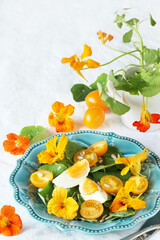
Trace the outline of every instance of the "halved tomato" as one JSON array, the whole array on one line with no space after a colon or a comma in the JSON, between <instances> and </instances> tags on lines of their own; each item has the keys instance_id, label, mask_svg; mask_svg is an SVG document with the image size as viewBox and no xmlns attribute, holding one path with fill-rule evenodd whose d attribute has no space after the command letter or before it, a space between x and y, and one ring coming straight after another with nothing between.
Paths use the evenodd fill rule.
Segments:
<instances>
[{"instance_id":1,"label":"halved tomato","mask_svg":"<svg viewBox=\"0 0 160 240\"><path fill-rule=\"evenodd\" d=\"M82 150L78 152L74 155L74 162L75 162L85 159L89 162L90 167L93 167L96 163L98 159L96 154L93 150L89 149L85 149L83 150Z\"/></svg>"},{"instance_id":2,"label":"halved tomato","mask_svg":"<svg viewBox=\"0 0 160 240\"><path fill-rule=\"evenodd\" d=\"M39 188L44 188L47 184L49 180L53 180L53 173L49 171L45 170L41 170L37 171L31 174L30 179L31 183L35 186Z\"/></svg>"},{"instance_id":3,"label":"halved tomato","mask_svg":"<svg viewBox=\"0 0 160 240\"><path fill-rule=\"evenodd\" d=\"M132 192L133 193L137 195L138 195L145 192L147 190L148 186L148 181L145 177L141 176L134 176L130 177L128 181L132 181L135 180L136 182L136 188L133 189Z\"/></svg>"},{"instance_id":4,"label":"halved tomato","mask_svg":"<svg viewBox=\"0 0 160 240\"><path fill-rule=\"evenodd\" d=\"M108 193L112 193L116 194L119 190L122 186L123 188L123 184L120 178L117 177L112 175L107 175L103 176L100 180L101 187L102 187L104 191Z\"/></svg>"},{"instance_id":5,"label":"halved tomato","mask_svg":"<svg viewBox=\"0 0 160 240\"><path fill-rule=\"evenodd\" d=\"M81 205L80 214L83 218L93 220L91 219L95 219L99 217L103 214L104 208L101 202L100 202L96 200L86 200L88 201L84 201Z\"/></svg>"},{"instance_id":6,"label":"halved tomato","mask_svg":"<svg viewBox=\"0 0 160 240\"><path fill-rule=\"evenodd\" d=\"M95 143L88 147L88 149L90 149L94 151L97 155L98 157L103 155L107 152L108 148L108 145L106 140L101 140L103 141L99 141Z\"/></svg>"}]
</instances>

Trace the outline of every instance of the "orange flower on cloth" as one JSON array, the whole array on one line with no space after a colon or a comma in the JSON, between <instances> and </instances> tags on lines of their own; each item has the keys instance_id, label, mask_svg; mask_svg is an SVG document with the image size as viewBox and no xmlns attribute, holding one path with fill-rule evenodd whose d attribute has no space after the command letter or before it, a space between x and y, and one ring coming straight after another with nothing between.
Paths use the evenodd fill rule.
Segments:
<instances>
[{"instance_id":1,"label":"orange flower on cloth","mask_svg":"<svg viewBox=\"0 0 160 240\"><path fill-rule=\"evenodd\" d=\"M56 130L56 132L68 132L73 131L74 127L74 123L72 119L69 116L73 115L75 107L70 104L66 106L64 106L64 104L60 102L56 101L56 102L52 104L52 108L53 112L50 113L48 119L50 126L54 126Z\"/></svg>"},{"instance_id":2,"label":"orange flower on cloth","mask_svg":"<svg viewBox=\"0 0 160 240\"><path fill-rule=\"evenodd\" d=\"M71 197L68 197L67 199L67 191L65 188L61 187L58 187L54 189L52 195L53 198L49 201L47 206L48 212L49 214L53 214L57 216L57 217L61 217L65 219L73 219L77 216L77 212L79 207L76 201Z\"/></svg>"},{"instance_id":3,"label":"orange flower on cloth","mask_svg":"<svg viewBox=\"0 0 160 240\"><path fill-rule=\"evenodd\" d=\"M133 126L137 127L137 131L138 130L141 132L146 132L150 127L150 123L153 123L160 124L160 114L150 114L150 112L145 109L145 107L144 98L143 101L141 112L141 117L140 121L135 121L133 124Z\"/></svg>"},{"instance_id":4,"label":"orange flower on cloth","mask_svg":"<svg viewBox=\"0 0 160 240\"><path fill-rule=\"evenodd\" d=\"M124 187L120 188L120 189L117 194L115 198L109 208L111 212L120 212L127 211L128 208L132 208L136 210L143 208L145 208L146 204L145 202L137 198L133 198L130 196L130 192L132 192L132 190L136 188L136 181L131 181L131 180L126 182Z\"/></svg>"},{"instance_id":5,"label":"orange flower on cloth","mask_svg":"<svg viewBox=\"0 0 160 240\"><path fill-rule=\"evenodd\" d=\"M1 208L0 217L0 233L6 236L12 236L17 235L22 228L22 223L21 219L19 215L15 213L15 208L9 205L5 205Z\"/></svg>"},{"instance_id":6,"label":"orange flower on cloth","mask_svg":"<svg viewBox=\"0 0 160 240\"><path fill-rule=\"evenodd\" d=\"M91 59L84 60L84 58L92 56L92 52L91 47L85 44L84 43L84 48L83 52L80 57L77 57L77 55L74 55L68 58L62 58L61 63L66 64L64 63L69 63L72 68L82 77L86 80L85 78L80 71L82 70L85 65L89 68L96 68L100 66L100 63Z\"/></svg>"},{"instance_id":7,"label":"orange flower on cloth","mask_svg":"<svg viewBox=\"0 0 160 240\"><path fill-rule=\"evenodd\" d=\"M40 163L44 163L52 164L57 161L64 159L65 155L64 153L65 149L66 146L68 142L68 138L63 134L59 140L58 145L57 142L58 137L56 136L53 138L47 141L46 146L46 150L45 150L41 152L37 155Z\"/></svg>"},{"instance_id":8,"label":"orange flower on cloth","mask_svg":"<svg viewBox=\"0 0 160 240\"><path fill-rule=\"evenodd\" d=\"M99 36L98 39L100 39L102 43L103 44L104 44L108 41L112 41L113 40L113 36L110 34L107 35L105 32L98 31L97 34Z\"/></svg>"},{"instance_id":9,"label":"orange flower on cloth","mask_svg":"<svg viewBox=\"0 0 160 240\"><path fill-rule=\"evenodd\" d=\"M145 161L147 159L147 155L150 153L146 151L147 149L146 147L142 152L137 154L134 156L121 158L117 158L115 161L116 164L123 164L127 166L121 171L121 176L126 175L129 170L131 171L133 175L138 175L140 173L141 169L141 162Z\"/></svg>"},{"instance_id":10,"label":"orange flower on cloth","mask_svg":"<svg viewBox=\"0 0 160 240\"><path fill-rule=\"evenodd\" d=\"M7 139L9 140L5 140L3 143L3 146L5 151L9 152L14 155L19 155L24 154L27 149L28 149L29 145L29 139L27 137L20 135L19 136L13 133L11 133L7 135Z\"/></svg>"}]
</instances>

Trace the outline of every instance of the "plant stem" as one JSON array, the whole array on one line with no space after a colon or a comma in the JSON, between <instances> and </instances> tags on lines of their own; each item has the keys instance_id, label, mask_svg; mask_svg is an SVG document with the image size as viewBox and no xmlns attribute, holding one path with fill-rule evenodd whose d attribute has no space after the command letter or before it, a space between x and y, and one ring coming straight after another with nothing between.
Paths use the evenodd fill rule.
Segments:
<instances>
[{"instance_id":1,"label":"plant stem","mask_svg":"<svg viewBox=\"0 0 160 240\"><path fill-rule=\"evenodd\" d=\"M134 29L137 34L138 38L139 36L140 44L140 57L141 55L140 62L141 68L144 68L143 53L143 41L141 36L137 28L135 29Z\"/></svg>"},{"instance_id":2,"label":"plant stem","mask_svg":"<svg viewBox=\"0 0 160 240\"><path fill-rule=\"evenodd\" d=\"M104 44L106 47L112 50L122 53L127 53L127 52L116 49L106 45L107 44ZM133 54L128 54L131 56L139 60L140 62L140 58L136 56ZM138 50L137 49L137 51L138 51Z\"/></svg>"},{"instance_id":3,"label":"plant stem","mask_svg":"<svg viewBox=\"0 0 160 240\"><path fill-rule=\"evenodd\" d=\"M139 50L132 50L134 51L127 52L123 54L122 54L108 62L100 65L100 67L108 65L111 63L124 56L138 51ZM84 68L81 70L85 70L90 68Z\"/></svg>"}]
</instances>

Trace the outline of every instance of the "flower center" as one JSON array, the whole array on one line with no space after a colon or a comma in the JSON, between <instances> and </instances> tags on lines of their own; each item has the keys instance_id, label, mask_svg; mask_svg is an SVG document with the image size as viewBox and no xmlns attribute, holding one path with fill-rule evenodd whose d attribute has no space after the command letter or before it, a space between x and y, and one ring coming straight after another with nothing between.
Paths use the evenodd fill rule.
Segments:
<instances>
[{"instance_id":1,"label":"flower center","mask_svg":"<svg viewBox=\"0 0 160 240\"><path fill-rule=\"evenodd\" d=\"M11 222L5 217L3 217L1 221L1 226L4 227L12 225L11 224Z\"/></svg>"},{"instance_id":2,"label":"flower center","mask_svg":"<svg viewBox=\"0 0 160 240\"><path fill-rule=\"evenodd\" d=\"M14 143L16 143L16 147L18 147L18 149L21 145L21 142L18 138L17 141Z\"/></svg>"}]
</instances>

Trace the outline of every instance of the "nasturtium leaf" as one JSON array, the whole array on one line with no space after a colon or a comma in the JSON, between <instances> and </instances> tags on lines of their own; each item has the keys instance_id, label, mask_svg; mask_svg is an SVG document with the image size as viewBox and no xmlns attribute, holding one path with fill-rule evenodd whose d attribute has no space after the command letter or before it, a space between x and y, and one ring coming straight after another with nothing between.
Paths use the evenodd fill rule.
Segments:
<instances>
[{"instance_id":1,"label":"nasturtium leaf","mask_svg":"<svg viewBox=\"0 0 160 240\"><path fill-rule=\"evenodd\" d=\"M29 126L22 128L22 129L20 133L20 135L22 135L28 138L30 142L34 137L35 137L41 133L41 132L45 130L45 128L41 126Z\"/></svg>"},{"instance_id":2,"label":"nasturtium leaf","mask_svg":"<svg viewBox=\"0 0 160 240\"><path fill-rule=\"evenodd\" d=\"M71 88L72 96L73 94L73 99L77 102L81 102L85 100L86 96L92 91L93 91L92 89L87 86L83 84L76 84Z\"/></svg>"},{"instance_id":3,"label":"nasturtium leaf","mask_svg":"<svg viewBox=\"0 0 160 240\"><path fill-rule=\"evenodd\" d=\"M124 43L128 43L131 42L132 37L133 33L133 30L131 30L127 32L123 35L123 41Z\"/></svg>"},{"instance_id":4,"label":"nasturtium leaf","mask_svg":"<svg viewBox=\"0 0 160 240\"><path fill-rule=\"evenodd\" d=\"M40 191L37 193L39 194L43 197L46 204L48 203L48 201L52 198L52 194L54 187L54 183L53 185L52 181L49 181L45 187Z\"/></svg>"},{"instance_id":5,"label":"nasturtium leaf","mask_svg":"<svg viewBox=\"0 0 160 240\"><path fill-rule=\"evenodd\" d=\"M108 96L106 92L103 88L101 84L99 83L97 83L98 89L99 89L99 93L101 97L101 98L104 102L106 106L108 106L111 110L113 112L119 115L123 115L124 114L130 110L130 109L131 108L126 105L118 101L113 98Z\"/></svg>"},{"instance_id":6,"label":"nasturtium leaf","mask_svg":"<svg viewBox=\"0 0 160 240\"><path fill-rule=\"evenodd\" d=\"M143 78L146 82L147 84L144 88L143 87L140 91L143 96L147 97L151 97L159 93L160 93L160 74L159 70L156 70L151 73L150 72L142 73L142 80Z\"/></svg>"},{"instance_id":7,"label":"nasturtium leaf","mask_svg":"<svg viewBox=\"0 0 160 240\"><path fill-rule=\"evenodd\" d=\"M110 70L109 74L108 79L111 81L115 84L119 83L118 79L115 78L113 70Z\"/></svg>"},{"instance_id":8,"label":"nasturtium leaf","mask_svg":"<svg viewBox=\"0 0 160 240\"><path fill-rule=\"evenodd\" d=\"M153 49L144 48L144 50L143 54L144 60L147 65L152 64L154 64L159 58L159 50Z\"/></svg>"},{"instance_id":9,"label":"nasturtium leaf","mask_svg":"<svg viewBox=\"0 0 160 240\"><path fill-rule=\"evenodd\" d=\"M51 133L50 133L48 129L45 129L42 131L37 135L30 140L30 145L34 144L35 143L43 140L51 136L53 134Z\"/></svg>"},{"instance_id":10,"label":"nasturtium leaf","mask_svg":"<svg viewBox=\"0 0 160 240\"><path fill-rule=\"evenodd\" d=\"M65 154L66 158L70 160L71 161L73 161L73 158L76 153L81 150L86 149L84 147L76 143L69 141L68 142L66 146L66 149Z\"/></svg>"},{"instance_id":11,"label":"nasturtium leaf","mask_svg":"<svg viewBox=\"0 0 160 240\"><path fill-rule=\"evenodd\" d=\"M122 22L118 22L117 25L120 29L122 28L123 24Z\"/></svg>"},{"instance_id":12,"label":"nasturtium leaf","mask_svg":"<svg viewBox=\"0 0 160 240\"><path fill-rule=\"evenodd\" d=\"M53 173L53 178L57 177L59 175L67 169L67 167L63 164L55 162L56 163L50 164L46 164L41 166L38 170L45 170L49 171Z\"/></svg>"},{"instance_id":13,"label":"nasturtium leaf","mask_svg":"<svg viewBox=\"0 0 160 240\"><path fill-rule=\"evenodd\" d=\"M136 25L139 21L137 18L133 18L125 22L129 25L132 26Z\"/></svg>"},{"instance_id":14,"label":"nasturtium leaf","mask_svg":"<svg viewBox=\"0 0 160 240\"><path fill-rule=\"evenodd\" d=\"M104 88L105 89L106 89L107 81L107 74L105 73L103 73L99 76L98 77L95 82L90 85L90 88L93 90L98 90L97 83L100 83Z\"/></svg>"},{"instance_id":15,"label":"nasturtium leaf","mask_svg":"<svg viewBox=\"0 0 160 240\"><path fill-rule=\"evenodd\" d=\"M156 24L156 22L153 18L150 12L150 24L153 26L157 25Z\"/></svg>"}]
</instances>

